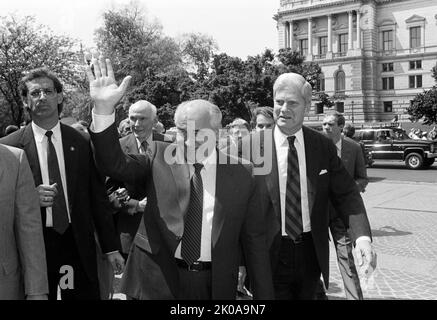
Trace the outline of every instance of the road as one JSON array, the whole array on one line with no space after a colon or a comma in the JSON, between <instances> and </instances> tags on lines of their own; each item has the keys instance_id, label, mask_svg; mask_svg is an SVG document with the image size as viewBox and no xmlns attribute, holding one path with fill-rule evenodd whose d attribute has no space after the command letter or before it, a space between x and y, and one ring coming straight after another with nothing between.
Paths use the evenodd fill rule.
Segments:
<instances>
[{"instance_id":1,"label":"road","mask_svg":"<svg viewBox=\"0 0 437 320\"><path fill-rule=\"evenodd\" d=\"M431 183L437 183L437 163L434 163L429 169L419 170L413 170L407 169L404 162L398 161L386 161L376 160L372 167L367 169L367 173L369 178L369 182L375 182L387 180L394 181L424 182Z\"/></svg>"}]
</instances>

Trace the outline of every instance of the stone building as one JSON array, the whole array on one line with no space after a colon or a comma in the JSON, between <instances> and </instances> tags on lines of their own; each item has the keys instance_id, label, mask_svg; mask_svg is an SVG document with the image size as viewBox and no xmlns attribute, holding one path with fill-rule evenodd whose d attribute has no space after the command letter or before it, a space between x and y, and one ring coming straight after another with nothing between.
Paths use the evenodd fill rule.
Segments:
<instances>
[{"instance_id":1,"label":"stone building","mask_svg":"<svg viewBox=\"0 0 437 320\"><path fill-rule=\"evenodd\" d=\"M316 62L321 66L323 74L316 88L334 98L336 111L344 112L349 120L357 124L367 122L386 122L398 115L399 119L409 119L405 111L416 94L432 87L435 83L430 71L437 61L437 0L280 0L280 7L273 19L277 20L279 48L291 48L299 51L306 56L306 60ZM308 121L320 121L325 111L314 98Z\"/></svg>"}]
</instances>

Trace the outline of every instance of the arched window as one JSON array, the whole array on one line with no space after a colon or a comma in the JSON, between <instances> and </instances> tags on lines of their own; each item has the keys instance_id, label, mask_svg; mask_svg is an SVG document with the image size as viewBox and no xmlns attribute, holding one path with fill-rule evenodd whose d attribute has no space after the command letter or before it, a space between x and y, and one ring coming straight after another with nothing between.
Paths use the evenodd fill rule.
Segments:
<instances>
[{"instance_id":1,"label":"arched window","mask_svg":"<svg viewBox=\"0 0 437 320\"><path fill-rule=\"evenodd\" d=\"M337 93L344 92L345 90L345 75L344 71L340 70L336 73L335 80L335 92Z\"/></svg>"}]
</instances>

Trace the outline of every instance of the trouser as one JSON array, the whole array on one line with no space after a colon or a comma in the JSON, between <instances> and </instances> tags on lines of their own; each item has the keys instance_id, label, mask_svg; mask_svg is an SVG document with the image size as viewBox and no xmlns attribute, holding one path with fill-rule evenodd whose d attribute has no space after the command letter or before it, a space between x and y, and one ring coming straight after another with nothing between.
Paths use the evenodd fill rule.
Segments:
<instances>
[{"instance_id":1,"label":"trouser","mask_svg":"<svg viewBox=\"0 0 437 320\"><path fill-rule=\"evenodd\" d=\"M339 269L343 280L346 298L350 300L363 300L363 294L361 289L360 282L354 260L352 244L348 233L341 219L337 217L330 221L330 228L336 251Z\"/></svg>"},{"instance_id":2,"label":"trouser","mask_svg":"<svg viewBox=\"0 0 437 320\"><path fill-rule=\"evenodd\" d=\"M49 300L57 300L57 291L59 284L61 300L100 300L99 286L96 279L90 280L83 267L75 241L72 230L71 225L62 235L58 233L52 228L44 227L44 237L46 249L49 289Z\"/></svg>"},{"instance_id":3,"label":"trouser","mask_svg":"<svg viewBox=\"0 0 437 320\"><path fill-rule=\"evenodd\" d=\"M301 234L298 239L294 241L287 237L282 236L278 262L273 275L275 295L275 300L313 300L315 296L316 287L321 274L320 267L317 258L311 232Z\"/></svg>"}]
</instances>

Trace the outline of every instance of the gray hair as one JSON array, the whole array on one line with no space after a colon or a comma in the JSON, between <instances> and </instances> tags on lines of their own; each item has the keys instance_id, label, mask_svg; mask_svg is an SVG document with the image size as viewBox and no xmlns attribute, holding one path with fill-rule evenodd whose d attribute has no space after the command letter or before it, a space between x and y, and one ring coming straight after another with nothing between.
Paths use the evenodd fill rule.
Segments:
<instances>
[{"instance_id":1,"label":"gray hair","mask_svg":"<svg viewBox=\"0 0 437 320\"><path fill-rule=\"evenodd\" d=\"M300 89L301 97L304 99L305 105L310 105L312 96L312 88L310 84L306 81L304 77L296 73L284 73L279 76L276 80L273 87L273 97L275 97L278 90L289 87L291 85L297 84L300 85Z\"/></svg>"},{"instance_id":2,"label":"gray hair","mask_svg":"<svg viewBox=\"0 0 437 320\"><path fill-rule=\"evenodd\" d=\"M129 111L130 111L132 107L141 106L148 108L150 108L152 112L152 115L154 119L157 117L157 110L156 106L149 102L145 100L140 100L134 103L129 107Z\"/></svg>"}]
</instances>

